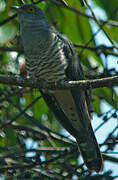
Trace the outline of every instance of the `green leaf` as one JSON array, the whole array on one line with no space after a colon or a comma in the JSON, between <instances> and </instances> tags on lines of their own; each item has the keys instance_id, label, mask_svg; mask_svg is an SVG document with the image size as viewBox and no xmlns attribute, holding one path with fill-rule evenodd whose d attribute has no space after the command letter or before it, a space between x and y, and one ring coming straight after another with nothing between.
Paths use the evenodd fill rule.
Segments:
<instances>
[{"instance_id":1,"label":"green leaf","mask_svg":"<svg viewBox=\"0 0 118 180\"><path fill-rule=\"evenodd\" d=\"M43 99L44 98L40 98L33 106L33 111L34 117L41 120L42 119L42 115L45 114L47 114L48 110L48 108L46 104ZM34 94L34 98L36 98L40 96L41 96L40 92L35 92Z\"/></svg>"},{"instance_id":2,"label":"green leaf","mask_svg":"<svg viewBox=\"0 0 118 180\"><path fill-rule=\"evenodd\" d=\"M98 114L102 113L101 112L100 105L101 101L98 96L94 94L92 97L93 97L93 101L92 106L93 104L94 112L96 112Z\"/></svg>"},{"instance_id":3,"label":"green leaf","mask_svg":"<svg viewBox=\"0 0 118 180\"><path fill-rule=\"evenodd\" d=\"M6 24L5 25L0 27L0 43L2 43L2 44L7 42L11 40L14 36L16 32L16 28L15 25L9 23L8 25L8 23Z\"/></svg>"},{"instance_id":4,"label":"green leaf","mask_svg":"<svg viewBox=\"0 0 118 180\"><path fill-rule=\"evenodd\" d=\"M109 18L113 20L117 20L118 16L115 10L117 10L118 6L118 1L116 0L111 1L105 0L95 0L96 4L100 6L100 7L104 9L108 17Z\"/></svg>"},{"instance_id":5,"label":"green leaf","mask_svg":"<svg viewBox=\"0 0 118 180\"><path fill-rule=\"evenodd\" d=\"M115 26L105 25L104 28L105 31L109 37L109 38L113 40L117 43L118 43L118 27ZM111 32L112 32L112 33L111 34Z\"/></svg>"},{"instance_id":6,"label":"green leaf","mask_svg":"<svg viewBox=\"0 0 118 180\"><path fill-rule=\"evenodd\" d=\"M7 145L12 146L16 145L17 140L16 133L17 132L13 131L15 130L9 127L8 126L5 130L7 137L7 143L6 141Z\"/></svg>"},{"instance_id":7,"label":"green leaf","mask_svg":"<svg viewBox=\"0 0 118 180\"><path fill-rule=\"evenodd\" d=\"M118 97L116 93L113 89L104 87L105 88L100 88L95 90L94 92L95 94L99 99L100 100L104 100L102 99L106 100L107 104L108 103L115 108L117 108L118 106Z\"/></svg>"}]
</instances>

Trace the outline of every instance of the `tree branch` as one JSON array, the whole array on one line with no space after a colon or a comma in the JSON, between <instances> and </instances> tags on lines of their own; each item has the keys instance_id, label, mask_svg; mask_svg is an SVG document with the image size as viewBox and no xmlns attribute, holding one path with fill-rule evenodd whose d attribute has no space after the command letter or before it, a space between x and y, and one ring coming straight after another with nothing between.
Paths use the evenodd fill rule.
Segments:
<instances>
[{"instance_id":1,"label":"tree branch","mask_svg":"<svg viewBox=\"0 0 118 180\"><path fill-rule=\"evenodd\" d=\"M101 53L104 53L106 55L112 55L118 57L118 53L114 52L113 53L114 46L106 46L102 44L97 46L89 46L81 44L73 44L75 48L87 49L88 50L94 51L97 55ZM0 46L0 50L3 51L14 52L12 51L17 52L24 54L24 52L22 48L18 47L12 47L4 46Z\"/></svg>"},{"instance_id":2,"label":"tree branch","mask_svg":"<svg viewBox=\"0 0 118 180\"><path fill-rule=\"evenodd\" d=\"M11 16L4 20L0 22L0 26L2 26L12 20L16 17L17 17L17 14L15 14Z\"/></svg>"},{"instance_id":3,"label":"tree branch","mask_svg":"<svg viewBox=\"0 0 118 180\"><path fill-rule=\"evenodd\" d=\"M22 49L18 47L11 47L5 46L1 46L0 49L0 51L6 51L11 52L16 51L14 52L24 53Z\"/></svg>"},{"instance_id":4,"label":"tree branch","mask_svg":"<svg viewBox=\"0 0 118 180\"><path fill-rule=\"evenodd\" d=\"M115 76L104 78L92 80L88 80L72 81L64 81L56 83L49 83L45 81L39 80L34 80L26 78L24 79L18 76L10 75L0 75L0 83L5 84L19 86L24 87L28 87L42 89L49 89L54 90L58 89L62 90L67 89L81 89L83 90L96 88L107 87L117 86L118 84L118 76Z\"/></svg>"},{"instance_id":5,"label":"tree branch","mask_svg":"<svg viewBox=\"0 0 118 180\"><path fill-rule=\"evenodd\" d=\"M52 3L56 4L56 5L61 7L64 8L69 9L67 10L73 11L73 12L81 15L85 17L90 19L94 19L94 20L96 19L92 16L86 13L81 11L78 9L68 6L66 6L62 4L55 0L52 0ZM111 20L107 20L107 21L102 19L98 19L99 22L103 23L107 24L106 23L110 25L118 27L116 26L118 26L118 22L116 21Z\"/></svg>"},{"instance_id":6,"label":"tree branch","mask_svg":"<svg viewBox=\"0 0 118 180\"><path fill-rule=\"evenodd\" d=\"M109 161L113 162L114 163L118 163L118 158L113 157L103 154L103 159Z\"/></svg>"},{"instance_id":7,"label":"tree branch","mask_svg":"<svg viewBox=\"0 0 118 180\"><path fill-rule=\"evenodd\" d=\"M93 51L98 55L98 54L103 53L106 55L112 55L118 57L118 53L114 52L113 53L114 46L107 46L100 44L102 45L94 46L90 46L79 44L73 44L75 48L87 49Z\"/></svg>"}]
</instances>

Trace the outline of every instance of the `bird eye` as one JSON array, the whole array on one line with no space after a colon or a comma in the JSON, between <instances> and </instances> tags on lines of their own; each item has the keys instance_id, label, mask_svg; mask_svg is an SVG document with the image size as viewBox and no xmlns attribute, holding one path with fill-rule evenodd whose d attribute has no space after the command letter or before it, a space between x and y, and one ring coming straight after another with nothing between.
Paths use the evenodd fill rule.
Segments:
<instances>
[{"instance_id":1,"label":"bird eye","mask_svg":"<svg viewBox=\"0 0 118 180\"><path fill-rule=\"evenodd\" d=\"M34 7L30 7L29 9L28 7L28 11L31 13L34 13L35 11Z\"/></svg>"}]
</instances>

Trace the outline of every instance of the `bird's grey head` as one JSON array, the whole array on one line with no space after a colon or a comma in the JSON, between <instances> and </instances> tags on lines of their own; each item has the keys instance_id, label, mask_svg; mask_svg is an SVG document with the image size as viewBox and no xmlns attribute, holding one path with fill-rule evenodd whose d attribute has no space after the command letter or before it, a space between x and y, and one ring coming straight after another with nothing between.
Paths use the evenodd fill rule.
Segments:
<instances>
[{"instance_id":1,"label":"bird's grey head","mask_svg":"<svg viewBox=\"0 0 118 180\"><path fill-rule=\"evenodd\" d=\"M39 43L40 41L40 46L46 45L46 42L49 40L50 36L50 29L51 25L48 21L45 15L41 9L31 4L27 4L19 7L17 6L15 6L11 7L17 11L20 22L20 33L21 39L23 46L29 48L29 52L30 51L30 47L34 46L33 47L35 48Z\"/></svg>"},{"instance_id":2,"label":"bird's grey head","mask_svg":"<svg viewBox=\"0 0 118 180\"><path fill-rule=\"evenodd\" d=\"M16 10L18 14L19 20L20 18L21 24L24 20L28 19L26 20L33 21L35 18L35 20L38 19L39 21L45 19L46 21L46 19L45 15L41 9L31 4L25 4L27 5L17 6L12 6L12 8Z\"/></svg>"}]
</instances>

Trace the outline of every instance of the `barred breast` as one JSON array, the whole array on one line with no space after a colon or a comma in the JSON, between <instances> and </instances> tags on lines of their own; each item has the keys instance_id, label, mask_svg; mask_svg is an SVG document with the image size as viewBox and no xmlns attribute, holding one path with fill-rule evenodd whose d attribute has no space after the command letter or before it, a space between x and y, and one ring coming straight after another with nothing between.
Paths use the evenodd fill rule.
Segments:
<instances>
[{"instance_id":1,"label":"barred breast","mask_svg":"<svg viewBox=\"0 0 118 180\"><path fill-rule=\"evenodd\" d=\"M30 76L37 77L45 80L49 82L56 82L54 81L62 80L66 79L65 71L68 65L64 54L63 47L64 45L62 41L54 34L52 39L50 39L50 43L47 44L51 44L47 47L49 48L43 46L43 47L40 46L40 42L38 46L39 53L33 54L35 53L29 53L25 55L26 57L26 65L27 71Z\"/></svg>"}]
</instances>

